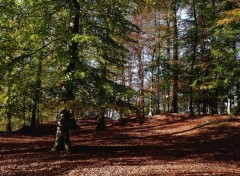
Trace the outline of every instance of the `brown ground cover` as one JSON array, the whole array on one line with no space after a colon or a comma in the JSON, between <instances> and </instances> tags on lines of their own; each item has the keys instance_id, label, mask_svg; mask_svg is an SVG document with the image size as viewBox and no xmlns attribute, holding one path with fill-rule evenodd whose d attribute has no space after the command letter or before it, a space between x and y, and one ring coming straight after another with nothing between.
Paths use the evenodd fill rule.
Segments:
<instances>
[{"instance_id":1,"label":"brown ground cover","mask_svg":"<svg viewBox=\"0 0 240 176\"><path fill-rule=\"evenodd\" d=\"M78 122L80 129L71 132L71 138L73 149L71 153L62 152L54 153L49 152L54 143L55 131L56 128L54 124L48 124L40 125L34 132L19 132L11 134L0 133L0 174L5 176L8 175L50 176L59 175L67 175L71 176L80 175L86 175L93 176L100 175L104 176L121 175L213 175L240 175L240 120L232 119L226 116L200 116L192 118L183 115L172 114L168 115L157 115L147 121L142 125L133 120L125 123L120 123L111 120L107 120L107 130L103 132L95 131L95 120L79 120Z\"/></svg>"}]
</instances>

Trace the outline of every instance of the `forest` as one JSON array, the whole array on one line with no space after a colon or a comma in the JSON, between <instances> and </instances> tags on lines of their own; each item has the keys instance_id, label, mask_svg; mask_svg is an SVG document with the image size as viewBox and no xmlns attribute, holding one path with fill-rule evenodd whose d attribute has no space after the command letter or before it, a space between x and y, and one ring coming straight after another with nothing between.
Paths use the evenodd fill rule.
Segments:
<instances>
[{"instance_id":1,"label":"forest","mask_svg":"<svg viewBox=\"0 0 240 176\"><path fill-rule=\"evenodd\" d=\"M218 153L230 153L211 161L213 170L206 169L208 163L197 169L195 174L205 169L207 174L231 175L240 174L239 166L240 152L234 149L239 145L240 83L240 0L90 0L0 0L0 142L0 156L23 158L25 148L29 148L28 154L36 153L41 163L45 160L57 162L57 158L64 158L75 166L79 164L82 168L97 157L99 170L82 170L68 175L75 175L81 173L85 175L123 175L129 168L118 167L118 162L131 168L131 162L121 163L123 160L137 158L133 163L141 162L141 158L153 157L156 152L163 171L168 171L165 166L171 168L168 175L183 175L190 172L188 166L176 163L187 150L191 151L193 164L199 167L198 161L192 156L206 157L207 154L212 156L217 153L203 153L203 147ZM137 166L127 175L165 175L151 164L150 169ZM14 162L0 161L3 175L20 174L2 166L11 167ZM119 160L113 164L117 172L100 158ZM52 165L54 174L67 175L66 171L58 171L59 168ZM41 168L37 168L33 174L51 175L51 171L41 172ZM164 165L168 160L178 167L174 170L172 165ZM217 172L219 159L222 163L222 171ZM68 153L60 153L61 157L47 152L55 153L64 150ZM86 163L80 163L78 156L86 159ZM223 161L231 161L229 169ZM140 151L152 153L142 156ZM101 166L105 168L107 172L100 172ZM178 172L181 167L185 168L185 172ZM204 141L202 145L194 146L201 141ZM21 175L30 174L30 170ZM126 158L121 158L121 151ZM69 166L68 171L75 171ZM161 150L166 151L163 157ZM213 143L209 140L214 136ZM19 145L20 151L14 144Z\"/></svg>"}]
</instances>

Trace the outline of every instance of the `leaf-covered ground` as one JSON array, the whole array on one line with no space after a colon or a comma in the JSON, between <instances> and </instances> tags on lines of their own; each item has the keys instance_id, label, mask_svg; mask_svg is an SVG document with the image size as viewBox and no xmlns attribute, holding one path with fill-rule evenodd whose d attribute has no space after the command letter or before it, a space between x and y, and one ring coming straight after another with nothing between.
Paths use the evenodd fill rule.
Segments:
<instances>
[{"instance_id":1,"label":"leaf-covered ground","mask_svg":"<svg viewBox=\"0 0 240 176\"><path fill-rule=\"evenodd\" d=\"M100 175L104 176L121 175L205 175L240 175L240 120L235 120L225 116L202 116L191 118L181 115L158 115L148 120L142 125L133 120L123 123L119 123L115 121L107 120L107 130L103 132L95 131L95 120L79 120L78 122L80 129L71 132L71 138L73 149L71 153L62 152L56 153L49 152L54 143L56 125L52 124L46 124L39 126L34 132L21 132L10 134L0 133L0 174L4 176L9 175L39 176L69 175L69 176L82 175L95 176Z\"/></svg>"}]
</instances>

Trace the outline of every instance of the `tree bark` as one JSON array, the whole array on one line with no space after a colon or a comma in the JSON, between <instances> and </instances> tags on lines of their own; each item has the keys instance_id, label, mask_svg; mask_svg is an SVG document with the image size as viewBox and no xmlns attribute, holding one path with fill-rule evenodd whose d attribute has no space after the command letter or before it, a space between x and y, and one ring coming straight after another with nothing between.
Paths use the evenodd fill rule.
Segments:
<instances>
[{"instance_id":1,"label":"tree bark","mask_svg":"<svg viewBox=\"0 0 240 176\"><path fill-rule=\"evenodd\" d=\"M177 12L178 8L177 6L177 2L178 1L174 0L173 5L172 14L173 12L173 41L174 39L173 48L173 65L174 69L173 76L173 93L172 108L172 112L174 113L178 113L178 79L179 75L178 70L178 31Z\"/></svg>"},{"instance_id":2,"label":"tree bark","mask_svg":"<svg viewBox=\"0 0 240 176\"><path fill-rule=\"evenodd\" d=\"M229 115L231 115L231 100L228 96L227 109L228 116Z\"/></svg>"},{"instance_id":3,"label":"tree bark","mask_svg":"<svg viewBox=\"0 0 240 176\"><path fill-rule=\"evenodd\" d=\"M144 99L144 71L143 67L142 54L142 48L138 48L137 52L138 66L138 73L139 83L140 95L139 99L140 109L140 114L139 114L141 117L144 116L145 111L144 104L145 104Z\"/></svg>"},{"instance_id":4,"label":"tree bark","mask_svg":"<svg viewBox=\"0 0 240 176\"><path fill-rule=\"evenodd\" d=\"M159 41L157 41L156 51L157 57L156 56L157 60L157 79L156 77L157 81L157 108L156 113L159 114L160 114L160 100L161 96L160 87L160 73L161 75L160 67L161 51L161 45L160 41L161 35L161 31L158 29L157 37ZM157 14L155 11L155 27L156 29L160 27L157 26ZM160 14L159 17L160 18ZM162 19L158 19L160 20Z\"/></svg>"},{"instance_id":5,"label":"tree bark","mask_svg":"<svg viewBox=\"0 0 240 176\"><path fill-rule=\"evenodd\" d=\"M160 56L158 56L157 61L157 109L156 113L159 114L160 114Z\"/></svg>"},{"instance_id":6,"label":"tree bark","mask_svg":"<svg viewBox=\"0 0 240 176\"><path fill-rule=\"evenodd\" d=\"M69 110L65 109L60 112L60 113L57 117L57 127L56 138L55 143L51 151L55 152L56 151L63 151L61 150L71 151L71 147L69 135L70 121L72 115Z\"/></svg>"},{"instance_id":7,"label":"tree bark","mask_svg":"<svg viewBox=\"0 0 240 176\"><path fill-rule=\"evenodd\" d=\"M133 88L132 84L133 78L132 68L133 66L133 60L131 57L129 58L130 60L128 63L128 86L131 91ZM127 100L130 105L131 99L131 98L132 97L128 96L128 100Z\"/></svg>"},{"instance_id":8,"label":"tree bark","mask_svg":"<svg viewBox=\"0 0 240 176\"><path fill-rule=\"evenodd\" d=\"M207 100L205 99L203 100L202 111L203 115L206 115L207 111Z\"/></svg>"},{"instance_id":9,"label":"tree bark","mask_svg":"<svg viewBox=\"0 0 240 176\"><path fill-rule=\"evenodd\" d=\"M240 108L238 96L234 96L234 116L237 116L239 112Z\"/></svg>"},{"instance_id":10,"label":"tree bark","mask_svg":"<svg viewBox=\"0 0 240 176\"><path fill-rule=\"evenodd\" d=\"M70 119L72 119L72 114L71 114L69 109L65 109L59 114L58 119L58 125L56 135L55 144L51 151L57 151L65 149L69 152L71 147L70 144L69 131ZM74 80L74 76L75 72L80 61L79 62L78 51L79 43L77 42L72 42L69 47L69 52L71 56L71 59L65 71L66 74L71 72L71 79ZM69 30L71 30L72 34L78 34L80 29L80 5L78 1L76 0L69 0L70 6L71 7L73 11L73 15L71 23L73 23L73 24ZM62 95L62 100L65 104L68 101L75 100L75 97L73 89L74 85L73 84L74 81L70 81L72 82L65 82L62 86L63 90Z\"/></svg>"},{"instance_id":11,"label":"tree bark","mask_svg":"<svg viewBox=\"0 0 240 176\"><path fill-rule=\"evenodd\" d=\"M193 85L192 87L194 76L194 68L197 52L198 36L198 24L196 8L195 0L192 0L192 4L194 20L194 24L195 30L194 34L193 53L191 58L191 62L190 79L190 99L189 106L190 112L189 116L191 117L194 116L193 101Z\"/></svg>"},{"instance_id":12,"label":"tree bark","mask_svg":"<svg viewBox=\"0 0 240 176\"><path fill-rule=\"evenodd\" d=\"M97 123L96 130L101 131L102 131L106 130L105 119L105 117L103 113L102 113L98 116L97 121Z\"/></svg>"},{"instance_id":13,"label":"tree bark","mask_svg":"<svg viewBox=\"0 0 240 176\"><path fill-rule=\"evenodd\" d=\"M164 75L169 74L168 72L170 71L169 67L169 63L171 59L171 22L170 15L171 15L170 11L170 7L168 7L167 10L166 23L167 29L166 33L167 31L167 46L166 50L167 58L167 62L165 59L164 66ZM165 101L163 102L166 103L162 106L166 106L163 108L165 109L164 112L165 113L170 111L170 106L169 102L170 96L170 85L168 82L167 85L165 85L164 96L163 96ZM165 77L164 79L169 79Z\"/></svg>"},{"instance_id":14,"label":"tree bark","mask_svg":"<svg viewBox=\"0 0 240 176\"><path fill-rule=\"evenodd\" d=\"M96 130L104 130L106 129L105 122L106 102L106 92L103 86L104 86L104 82L105 82L107 78L106 79L107 73L107 69L105 63L103 64L105 65L101 65L102 69L101 67L101 77L99 89L100 89L99 92L99 100L100 112L97 119L97 125ZM103 57L108 57L106 56L105 56Z\"/></svg>"},{"instance_id":15,"label":"tree bark","mask_svg":"<svg viewBox=\"0 0 240 176\"><path fill-rule=\"evenodd\" d=\"M7 109L8 107L7 112L7 124L6 128L7 132L12 132L12 111L11 96L11 86L9 82L7 93L8 100L7 101Z\"/></svg>"},{"instance_id":16,"label":"tree bark","mask_svg":"<svg viewBox=\"0 0 240 176\"><path fill-rule=\"evenodd\" d=\"M32 115L31 120L30 127L33 128L36 126L37 118L37 109L40 97L41 89L41 82L42 66L42 55L41 55L39 60L37 73L36 77L35 90L33 101Z\"/></svg>"},{"instance_id":17,"label":"tree bark","mask_svg":"<svg viewBox=\"0 0 240 176\"><path fill-rule=\"evenodd\" d=\"M76 68L79 62L78 51L79 43L77 42L72 42L69 47L69 51L72 57L66 70L65 69L65 73L67 73L71 72L73 77L74 74L76 69ZM78 34L80 29L80 5L77 0L71 0L72 4L71 2L73 12L72 25L70 30L71 30L73 34Z\"/></svg>"}]
</instances>

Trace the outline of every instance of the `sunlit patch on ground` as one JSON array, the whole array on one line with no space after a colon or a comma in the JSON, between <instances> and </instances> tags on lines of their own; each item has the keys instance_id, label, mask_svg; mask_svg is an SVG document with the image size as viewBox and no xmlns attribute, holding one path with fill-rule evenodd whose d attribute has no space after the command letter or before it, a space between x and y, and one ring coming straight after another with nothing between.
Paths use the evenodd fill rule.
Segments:
<instances>
[{"instance_id":1,"label":"sunlit patch on ground","mask_svg":"<svg viewBox=\"0 0 240 176\"><path fill-rule=\"evenodd\" d=\"M78 123L81 128L71 132L71 138L73 149L72 153L61 152L57 153L53 153L49 152L54 143L55 133L55 126L52 124L44 124L37 128L37 130L31 133L14 133L12 134L0 133L0 165L1 175L56 175L89 175L93 176L120 175L240 175L240 120L230 120L228 116L212 116L188 118L187 116L180 116L176 115L158 115L148 120L142 125L134 121L130 121L125 125L118 125L117 121L107 120L107 130L103 132L99 132L95 131L95 120L80 120Z\"/></svg>"}]
</instances>

